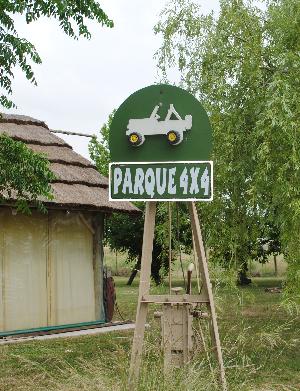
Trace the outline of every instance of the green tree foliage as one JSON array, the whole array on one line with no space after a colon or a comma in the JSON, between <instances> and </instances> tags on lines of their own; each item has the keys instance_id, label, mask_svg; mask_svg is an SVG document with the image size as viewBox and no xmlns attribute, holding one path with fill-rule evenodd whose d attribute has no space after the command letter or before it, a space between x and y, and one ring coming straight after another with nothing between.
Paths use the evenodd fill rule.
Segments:
<instances>
[{"instance_id":1,"label":"green tree foliage","mask_svg":"<svg viewBox=\"0 0 300 391\"><path fill-rule=\"evenodd\" d=\"M26 22L30 23L44 16L58 20L60 28L68 35L76 39L81 36L89 39L91 35L86 24L87 19L93 20L107 27L113 27L113 23L104 12L97 1L93 0L78 1L70 0L0 0L0 86L4 92L0 94L0 104L6 108L11 108L15 104L7 97L12 94L12 84L14 68L19 66L29 81L36 84L36 81L32 67L32 63L41 64L41 59L34 46L24 38L20 38L15 28L13 16L16 14L24 15Z\"/></svg>"},{"instance_id":2,"label":"green tree foliage","mask_svg":"<svg viewBox=\"0 0 300 391\"><path fill-rule=\"evenodd\" d=\"M139 269L140 265L142 249L143 229L144 220L140 218L118 213L113 213L111 217L107 220L106 235L106 239L111 249L128 253L128 262L135 262L134 270ZM153 252L153 261L151 267L151 275L153 279L157 284L161 282L161 278L168 272L168 208L167 203L158 203L156 218L156 228ZM103 175L108 176L108 169L110 161L109 142L109 130L114 113L109 116L108 122L101 127L99 140L95 137L89 142L89 151L91 158L97 166L99 172ZM172 218L173 229L172 232L173 250L172 255L173 260L177 254L178 247L180 242L184 247L185 251L189 252L192 246L191 239L191 234L185 205L181 205L176 213L173 209ZM135 202L135 205L144 212L145 206L145 202ZM132 273L133 278L136 273Z\"/></svg>"},{"instance_id":3,"label":"green tree foliage","mask_svg":"<svg viewBox=\"0 0 300 391\"><path fill-rule=\"evenodd\" d=\"M168 5L161 15L160 21L155 28L156 33L162 35L163 43L157 54L158 64L164 79L168 79L169 71L175 68L180 72L182 85L193 93L202 101L210 116L214 133L215 189L215 201L202 209L207 221L206 236L214 258L238 265L242 265L251 253L251 245L257 245L257 238L264 237L271 224L277 231L288 255L293 278L293 286L300 286L299 249L300 226L299 187L300 139L297 134L300 118L299 114L300 18L300 2L296 0L269 0L261 10L251 0L220 0L220 15L202 15L199 5L190 0L175 0Z\"/></svg>"},{"instance_id":4,"label":"green tree foliage","mask_svg":"<svg viewBox=\"0 0 300 391\"><path fill-rule=\"evenodd\" d=\"M0 200L2 204L12 199L16 200L16 206L19 211L30 213L29 205L32 204L38 207L39 210L46 211L41 201L53 198L50 183L55 177L49 167L49 162L46 157L31 150L23 143L12 139L3 133L0 137Z\"/></svg>"},{"instance_id":5,"label":"green tree foliage","mask_svg":"<svg viewBox=\"0 0 300 391\"><path fill-rule=\"evenodd\" d=\"M88 146L89 152L91 158L94 162L98 170L103 176L108 177L109 171L109 162L111 161L109 147L109 131L115 111L113 111L109 116L107 123L103 124L103 125L100 131L100 143L95 135L93 138L92 138Z\"/></svg>"},{"instance_id":6,"label":"green tree foliage","mask_svg":"<svg viewBox=\"0 0 300 391\"><path fill-rule=\"evenodd\" d=\"M60 0L10 0L0 1L0 105L8 109L15 106L9 97L12 93L12 84L15 67L19 66L29 81L36 84L32 64L41 64L41 59L34 46L27 40L18 36L14 22L14 15L18 14L23 15L28 24L42 17L54 18L58 21L61 28L67 35L76 39L81 36L89 39L91 35L86 24L86 20L92 20L109 27L113 27L113 23L104 12L97 1L91 0L84 1ZM40 209L44 209L40 198L51 198L51 189L49 182L53 179L53 175L49 168L49 164L46 158L31 151L23 144L15 141L6 136L1 136L0 143L0 189L2 196L2 200L12 197L17 200L17 207L23 211L29 211L28 203L35 203Z\"/></svg>"}]
</instances>

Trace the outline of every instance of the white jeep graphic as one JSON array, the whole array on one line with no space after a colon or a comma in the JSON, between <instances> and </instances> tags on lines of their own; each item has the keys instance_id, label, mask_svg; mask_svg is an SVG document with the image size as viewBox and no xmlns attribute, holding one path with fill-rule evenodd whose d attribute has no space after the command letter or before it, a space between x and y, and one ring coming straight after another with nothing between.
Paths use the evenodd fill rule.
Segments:
<instances>
[{"instance_id":1,"label":"white jeep graphic","mask_svg":"<svg viewBox=\"0 0 300 391\"><path fill-rule=\"evenodd\" d=\"M159 116L157 113L159 109L159 105L155 106L154 110L149 118L137 119L130 119L127 126L128 130L126 131L130 144L134 146L139 146L143 144L145 140L145 136L152 135L166 135L169 143L173 145L176 145L182 142L183 138L183 132L192 128L192 116L187 114L183 120L180 115L179 115L171 103L167 114L165 120L159 121ZM170 119L172 114L178 119Z\"/></svg>"}]
</instances>

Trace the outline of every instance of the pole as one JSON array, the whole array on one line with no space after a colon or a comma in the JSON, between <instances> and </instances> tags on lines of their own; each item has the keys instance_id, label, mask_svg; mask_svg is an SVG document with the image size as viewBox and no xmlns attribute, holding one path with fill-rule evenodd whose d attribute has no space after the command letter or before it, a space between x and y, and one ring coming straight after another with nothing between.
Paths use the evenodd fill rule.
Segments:
<instances>
[{"instance_id":1,"label":"pole","mask_svg":"<svg viewBox=\"0 0 300 391\"><path fill-rule=\"evenodd\" d=\"M201 274L203 282L203 289L205 294L207 294L209 301L209 309L211 314L212 332L214 346L217 358L219 364L220 376L220 380L222 388L222 391L227 391L227 387L223 360L220 340L217 321L214 299L212 291L212 286L210 280L206 256L201 230L200 223L196 207L195 202L188 202L189 209L191 220L191 224L195 242L195 247L197 254L199 265L199 270Z\"/></svg>"},{"instance_id":2,"label":"pole","mask_svg":"<svg viewBox=\"0 0 300 391\"><path fill-rule=\"evenodd\" d=\"M138 377L141 363L141 358L143 343L147 313L147 303L142 302L143 296L149 293L150 287L150 281L152 257L155 224L156 202L147 202L146 207L144 225L143 244L142 251L141 266L139 290L138 304L135 327L132 349L131 354L131 359L129 375L129 383L133 384Z\"/></svg>"},{"instance_id":3,"label":"pole","mask_svg":"<svg viewBox=\"0 0 300 391\"><path fill-rule=\"evenodd\" d=\"M172 284L171 272L172 264L172 217L171 202L168 203L169 217L169 294L171 294Z\"/></svg>"}]
</instances>

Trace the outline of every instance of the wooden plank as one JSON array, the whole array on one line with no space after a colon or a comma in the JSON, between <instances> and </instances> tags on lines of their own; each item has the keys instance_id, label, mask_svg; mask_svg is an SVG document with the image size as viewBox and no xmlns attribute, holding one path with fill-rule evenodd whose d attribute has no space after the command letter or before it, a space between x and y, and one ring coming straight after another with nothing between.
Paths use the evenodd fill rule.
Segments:
<instances>
[{"instance_id":1,"label":"wooden plank","mask_svg":"<svg viewBox=\"0 0 300 391\"><path fill-rule=\"evenodd\" d=\"M74 132L70 131L56 130L51 129L50 132L53 133L57 133L69 135L81 136L89 138L97 137L96 134L88 134L72 131Z\"/></svg>"},{"instance_id":2,"label":"wooden plank","mask_svg":"<svg viewBox=\"0 0 300 391\"><path fill-rule=\"evenodd\" d=\"M169 372L171 368L172 364L172 312L172 308L170 304L165 304L163 310L163 338L164 360L164 372L166 376Z\"/></svg>"},{"instance_id":3,"label":"wooden plank","mask_svg":"<svg viewBox=\"0 0 300 391\"><path fill-rule=\"evenodd\" d=\"M189 353L193 351L193 343L194 345L193 336L193 317L194 316L190 315L190 311L189 310L187 315L188 319L188 331L189 329L188 338L188 349Z\"/></svg>"},{"instance_id":4,"label":"wooden plank","mask_svg":"<svg viewBox=\"0 0 300 391\"><path fill-rule=\"evenodd\" d=\"M197 254L199 262L199 269L201 273L203 280L203 287L206 291L208 296L209 302L209 308L211 312L211 319L214 336L216 353L219 365L220 373L220 379L223 391L227 391L227 386L226 382L224 366L222 354L216 314L213 294L209 275L207 262L205 250L203 242L199 219L195 203L193 202L188 202L188 204L191 220L191 224L195 242L195 247Z\"/></svg>"},{"instance_id":5,"label":"wooden plank","mask_svg":"<svg viewBox=\"0 0 300 391\"><path fill-rule=\"evenodd\" d=\"M193 258L196 271L196 275L197 285L198 292L200 295L201 291L200 281L201 277L199 271L199 264L198 259L196 253L195 246L194 235L192 231L193 252Z\"/></svg>"},{"instance_id":6,"label":"wooden plank","mask_svg":"<svg viewBox=\"0 0 300 391\"><path fill-rule=\"evenodd\" d=\"M169 304L180 304L199 303L209 303L209 300L203 295L190 295L186 294L182 295L146 295L146 294L142 296L142 302L148 303Z\"/></svg>"},{"instance_id":7,"label":"wooden plank","mask_svg":"<svg viewBox=\"0 0 300 391\"><path fill-rule=\"evenodd\" d=\"M139 374L144 335L148 304L142 302L142 296L149 294L152 257L154 234L155 224L156 202L146 202L143 241L140 280L137 312L136 319L136 324L133 341L131 356L131 361L129 375L129 381L130 383L135 381Z\"/></svg>"},{"instance_id":8,"label":"wooden plank","mask_svg":"<svg viewBox=\"0 0 300 391\"><path fill-rule=\"evenodd\" d=\"M169 264L169 292L171 295L172 287L172 205L170 201L168 203L168 211L169 217L168 215L169 221L169 247L168 252L169 252L168 256Z\"/></svg>"},{"instance_id":9,"label":"wooden plank","mask_svg":"<svg viewBox=\"0 0 300 391\"><path fill-rule=\"evenodd\" d=\"M183 347L183 362L185 366L188 363L189 359L189 348L188 350L189 345L188 340L189 342L189 335L192 329L191 327L189 331L189 306L185 305L187 306L182 307L182 311L183 325L182 329Z\"/></svg>"}]
</instances>

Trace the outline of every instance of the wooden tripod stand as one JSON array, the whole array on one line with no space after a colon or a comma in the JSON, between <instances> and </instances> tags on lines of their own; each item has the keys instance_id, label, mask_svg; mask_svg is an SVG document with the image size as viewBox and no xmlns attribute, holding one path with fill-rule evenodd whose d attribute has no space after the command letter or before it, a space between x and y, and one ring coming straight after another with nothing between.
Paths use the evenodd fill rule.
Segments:
<instances>
[{"instance_id":1,"label":"wooden tripod stand","mask_svg":"<svg viewBox=\"0 0 300 391\"><path fill-rule=\"evenodd\" d=\"M152 256L155 222L156 206L156 202L152 201L146 204L141 265L139 293L136 320L136 324L132 348L130 370L130 383L138 378L140 369L144 335L148 306L149 303L173 304L195 304L199 303L206 304L207 308L210 313L212 332L212 341L219 365L220 375L220 381L223 391L227 390L225 374L220 341L216 315L213 295L209 275L206 257L197 210L194 202L188 202L192 230L195 243L195 248L198 259L198 267L202 277L203 288L200 295L149 295Z\"/></svg>"}]
</instances>

